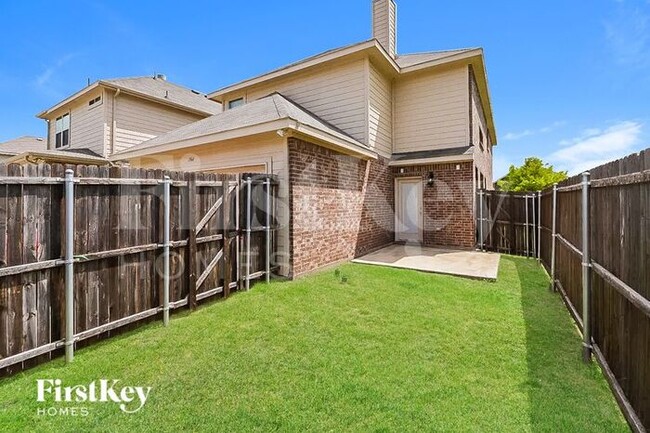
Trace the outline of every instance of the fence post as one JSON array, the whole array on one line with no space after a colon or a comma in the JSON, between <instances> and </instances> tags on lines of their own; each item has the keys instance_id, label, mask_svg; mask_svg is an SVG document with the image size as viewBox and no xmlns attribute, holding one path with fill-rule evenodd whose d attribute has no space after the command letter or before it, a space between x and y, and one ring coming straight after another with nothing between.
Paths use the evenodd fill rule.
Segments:
<instances>
[{"instance_id":1,"label":"fence post","mask_svg":"<svg viewBox=\"0 0 650 433\"><path fill-rule=\"evenodd\" d=\"M528 259L529 255L530 248L529 237L530 233L529 226L529 208L528 201L529 197L527 193L525 196L525 218L526 220L524 233L525 243L525 250L526 256Z\"/></svg>"},{"instance_id":2,"label":"fence post","mask_svg":"<svg viewBox=\"0 0 650 433\"><path fill-rule=\"evenodd\" d=\"M483 242L483 190L481 189L478 193L479 218L479 222L480 226L479 231L479 239L480 243L481 251L485 251L484 245Z\"/></svg>"},{"instance_id":3,"label":"fence post","mask_svg":"<svg viewBox=\"0 0 650 433\"><path fill-rule=\"evenodd\" d=\"M247 187L246 215L246 273L245 277L246 291L250 290L250 282L251 260L251 241L252 219L252 180L250 176L248 176L246 181Z\"/></svg>"},{"instance_id":4,"label":"fence post","mask_svg":"<svg viewBox=\"0 0 650 433\"><path fill-rule=\"evenodd\" d=\"M75 197L74 186L74 174L73 170L69 169L65 171L65 273L65 355L66 363L72 362L74 357L74 287L73 283L74 279L74 201Z\"/></svg>"},{"instance_id":5,"label":"fence post","mask_svg":"<svg viewBox=\"0 0 650 433\"><path fill-rule=\"evenodd\" d=\"M197 191L196 182L196 173L189 173L188 183L187 216L189 227L188 233L187 256L188 262L187 266L188 288L188 306L191 311L197 308L197 255L197 235L196 228L197 224L196 215Z\"/></svg>"},{"instance_id":6,"label":"fence post","mask_svg":"<svg viewBox=\"0 0 650 433\"><path fill-rule=\"evenodd\" d=\"M535 194L532 194L530 197L532 205L532 216L531 214L532 220L532 257L535 258L537 257L537 246L536 227L537 223L536 210Z\"/></svg>"},{"instance_id":7,"label":"fence post","mask_svg":"<svg viewBox=\"0 0 650 433\"><path fill-rule=\"evenodd\" d=\"M551 290L555 291L556 285L555 287L556 257L557 229L557 200L558 186L556 182L553 186L552 205L552 224L551 265Z\"/></svg>"},{"instance_id":8,"label":"fence post","mask_svg":"<svg viewBox=\"0 0 650 433\"><path fill-rule=\"evenodd\" d=\"M242 243L241 228L241 213L242 209L241 203L242 185L243 179L242 175L238 175L237 177L235 189L235 227L236 233L235 242L236 258L235 256L236 266L236 278L238 291L243 288L242 276L242 272L241 251L243 247Z\"/></svg>"},{"instance_id":9,"label":"fence post","mask_svg":"<svg viewBox=\"0 0 650 433\"><path fill-rule=\"evenodd\" d=\"M541 207L542 199L542 195L541 191L538 191L538 208L537 231L537 258L538 262L541 262L541 220L542 216Z\"/></svg>"},{"instance_id":10,"label":"fence post","mask_svg":"<svg viewBox=\"0 0 650 433\"><path fill-rule=\"evenodd\" d=\"M583 360L590 363L592 354L591 335L591 286L590 269L591 265L590 254L590 222L589 218L590 206L589 193L590 175L589 171L582 174L582 273L583 297Z\"/></svg>"},{"instance_id":11,"label":"fence post","mask_svg":"<svg viewBox=\"0 0 650 433\"><path fill-rule=\"evenodd\" d=\"M266 270L266 282L269 284L271 276L271 207L272 191L271 180L268 176L265 183L266 187Z\"/></svg>"},{"instance_id":12,"label":"fence post","mask_svg":"<svg viewBox=\"0 0 650 433\"><path fill-rule=\"evenodd\" d=\"M229 175L223 175L222 179L223 189L223 202L222 206L223 216L223 235L224 279L224 298L228 297L230 293L230 285L232 278L231 245L230 234L230 186Z\"/></svg>"},{"instance_id":13,"label":"fence post","mask_svg":"<svg viewBox=\"0 0 650 433\"><path fill-rule=\"evenodd\" d=\"M163 250L164 272L163 279L163 320L164 326L169 326L169 312L170 308L169 304L170 290L170 200L171 202L170 193L171 181L169 176L165 176L163 182L163 199L164 209Z\"/></svg>"}]
</instances>

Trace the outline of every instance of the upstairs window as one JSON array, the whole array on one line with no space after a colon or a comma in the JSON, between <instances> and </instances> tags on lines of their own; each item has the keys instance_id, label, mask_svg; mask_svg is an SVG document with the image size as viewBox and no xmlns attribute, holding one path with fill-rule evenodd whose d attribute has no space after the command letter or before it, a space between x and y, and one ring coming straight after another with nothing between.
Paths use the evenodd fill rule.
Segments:
<instances>
[{"instance_id":1,"label":"upstairs window","mask_svg":"<svg viewBox=\"0 0 650 433\"><path fill-rule=\"evenodd\" d=\"M70 114L68 113L64 115L57 118L55 124L55 130L56 134L55 139L55 147L58 149L69 145L70 131Z\"/></svg>"},{"instance_id":2,"label":"upstairs window","mask_svg":"<svg viewBox=\"0 0 650 433\"><path fill-rule=\"evenodd\" d=\"M481 151L483 151L485 150L485 146L484 139L485 139L484 134L482 128L479 128L479 144Z\"/></svg>"},{"instance_id":3,"label":"upstairs window","mask_svg":"<svg viewBox=\"0 0 650 433\"><path fill-rule=\"evenodd\" d=\"M236 108L240 106L244 105L244 99L242 98L237 98L239 99L235 99L228 102L228 108L231 109Z\"/></svg>"},{"instance_id":4,"label":"upstairs window","mask_svg":"<svg viewBox=\"0 0 650 433\"><path fill-rule=\"evenodd\" d=\"M94 107L101 104L101 100L102 100L101 96L97 96L97 97L91 100L88 104L90 108Z\"/></svg>"}]
</instances>

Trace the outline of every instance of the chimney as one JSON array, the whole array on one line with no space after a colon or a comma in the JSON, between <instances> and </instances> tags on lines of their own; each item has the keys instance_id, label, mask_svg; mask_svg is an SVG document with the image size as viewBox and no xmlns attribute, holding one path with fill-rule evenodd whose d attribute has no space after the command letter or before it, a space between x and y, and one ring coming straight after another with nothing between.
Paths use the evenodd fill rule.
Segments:
<instances>
[{"instance_id":1,"label":"chimney","mask_svg":"<svg viewBox=\"0 0 650 433\"><path fill-rule=\"evenodd\" d=\"M396 5L394 0L373 0L373 38L377 39L391 57L395 58L397 53L396 41L397 35L396 17L397 11Z\"/></svg>"}]
</instances>

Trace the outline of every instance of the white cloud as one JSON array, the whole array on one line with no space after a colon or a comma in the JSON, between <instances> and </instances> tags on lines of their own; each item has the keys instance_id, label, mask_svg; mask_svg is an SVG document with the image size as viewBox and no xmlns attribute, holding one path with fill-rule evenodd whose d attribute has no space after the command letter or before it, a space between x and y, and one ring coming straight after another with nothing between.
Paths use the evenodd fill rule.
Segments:
<instances>
[{"instance_id":1,"label":"white cloud","mask_svg":"<svg viewBox=\"0 0 650 433\"><path fill-rule=\"evenodd\" d=\"M527 129L522 131L516 132L510 132L504 135L503 138L505 140L512 141L531 136L548 133L566 124L566 122L562 121L557 121L549 125L536 129Z\"/></svg>"},{"instance_id":2,"label":"white cloud","mask_svg":"<svg viewBox=\"0 0 650 433\"><path fill-rule=\"evenodd\" d=\"M570 174L576 174L632 153L641 142L642 124L634 121L622 121L603 130L595 128L585 130L575 138L564 140L560 143L564 147L545 158L554 165L556 169L568 170Z\"/></svg>"},{"instance_id":3,"label":"white cloud","mask_svg":"<svg viewBox=\"0 0 650 433\"><path fill-rule=\"evenodd\" d=\"M45 69L42 73L38 75L34 81L37 87L44 87L48 85L52 77L56 72L59 69L65 65L69 61L74 57L74 54L66 54L58 59L51 65Z\"/></svg>"}]
</instances>

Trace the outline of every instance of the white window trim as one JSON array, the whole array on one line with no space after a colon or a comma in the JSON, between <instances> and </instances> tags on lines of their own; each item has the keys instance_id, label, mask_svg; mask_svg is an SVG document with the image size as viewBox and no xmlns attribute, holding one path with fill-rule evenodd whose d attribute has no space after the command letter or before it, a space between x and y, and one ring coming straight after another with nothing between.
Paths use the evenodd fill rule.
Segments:
<instances>
[{"instance_id":1,"label":"white window trim","mask_svg":"<svg viewBox=\"0 0 650 433\"><path fill-rule=\"evenodd\" d=\"M55 118L54 125L54 150L57 150L70 148L71 144L71 112L69 111ZM68 130L68 144L64 146L57 147L56 144L56 134L57 136L56 127L56 121L60 118L62 118L67 115L69 119Z\"/></svg>"},{"instance_id":2,"label":"white window trim","mask_svg":"<svg viewBox=\"0 0 650 433\"><path fill-rule=\"evenodd\" d=\"M99 95L92 99L88 102L88 109L91 110L95 108L103 105L104 99L102 94ZM90 103L98 98L99 98L99 101L96 102L91 105Z\"/></svg>"},{"instance_id":3,"label":"white window trim","mask_svg":"<svg viewBox=\"0 0 650 433\"><path fill-rule=\"evenodd\" d=\"M232 99L227 102L227 108L228 110L232 109L245 105L245 99L244 97L240 97L238 98ZM231 107L231 104L234 102L238 102L241 101L241 104L235 107Z\"/></svg>"}]
</instances>

